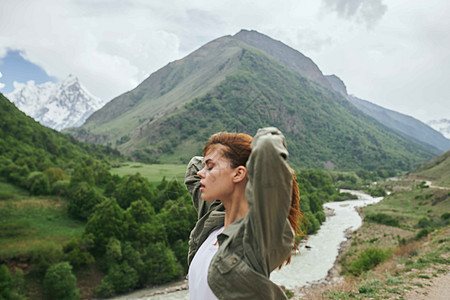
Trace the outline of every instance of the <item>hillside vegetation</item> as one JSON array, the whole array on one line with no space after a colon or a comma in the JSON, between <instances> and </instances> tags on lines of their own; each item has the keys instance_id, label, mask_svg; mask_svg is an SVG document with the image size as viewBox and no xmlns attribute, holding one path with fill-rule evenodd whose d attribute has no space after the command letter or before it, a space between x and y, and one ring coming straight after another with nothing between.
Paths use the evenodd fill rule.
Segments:
<instances>
[{"instance_id":1,"label":"hillside vegetation","mask_svg":"<svg viewBox=\"0 0 450 300\"><path fill-rule=\"evenodd\" d=\"M151 285L163 283L182 278L187 272L187 255L189 234L196 220L196 214L186 189L179 181L163 179L154 184L131 168L122 169L123 176L113 175L95 163L77 165L66 185L58 188L59 195L30 196L28 191L0 181L0 189L8 191L1 196L0 249L0 262L8 266L8 275L11 279L10 293L33 298L47 297L66 282L55 280L52 288L46 287L44 278L52 278L55 272L64 272L64 278L73 276L75 284L71 291L82 298L107 297ZM325 219L322 204L341 197L328 174L318 170L304 170L298 173L298 182L301 192L300 206L304 216L301 229L306 234L315 233ZM158 171L159 165L139 167L143 172L151 174L150 169ZM172 173L164 173L169 178L176 176L178 169L172 168Z\"/></svg>"},{"instance_id":2,"label":"hillside vegetation","mask_svg":"<svg viewBox=\"0 0 450 300\"><path fill-rule=\"evenodd\" d=\"M2 94L0 94L0 167L8 165L14 165L18 167L26 167L30 171L42 171L50 167L62 167L90 157L98 159L111 160L116 160L120 159L120 154L118 151L106 146L82 143L72 137L42 126L19 110Z\"/></svg>"},{"instance_id":3,"label":"hillside vegetation","mask_svg":"<svg viewBox=\"0 0 450 300\"><path fill-rule=\"evenodd\" d=\"M392 193L376 204L363 208L361 212L364 222L361 228L354 232L350 238L348 247L339 258L339 269L343 280L328 284L300 289L294 292L303 299L393 299L436 299L445 295L450 267L449 255L450 251L450 182L441 180L439 186L428 186L424 180L429 179L448 178L450 171L448 167L448 152L423 165L419 169L404 176L399 180L389 180L378 184Z\"/></svg>"},{"instance_id":4,"label":"hillside vegetation","mask_svg":"<svg viewBox=\"0 0 450 300\"><path fill-rule=\"evenodd\" d=\"M260 127L272 125L281 129L287 138L291 163L297 167L308 167L323 168L325 162L331 162L337 169L408 169L422 159L432 157L426 150L397 136L372 120L367 118L342 98L300 77L274 60L254 50L243 50L241 54L239 71L229 77L212 91L204 96L193 100L167 118L155 122L153 126L143 129L141 138L136 141L152 140L152 144L145 147L144 151L136 152L142 159L147 152L149 157L159 157L162 161L185 162L192 150L199 154L207 136L215 132L223 130L253 133Z\"/></svg>"}]
</instances>

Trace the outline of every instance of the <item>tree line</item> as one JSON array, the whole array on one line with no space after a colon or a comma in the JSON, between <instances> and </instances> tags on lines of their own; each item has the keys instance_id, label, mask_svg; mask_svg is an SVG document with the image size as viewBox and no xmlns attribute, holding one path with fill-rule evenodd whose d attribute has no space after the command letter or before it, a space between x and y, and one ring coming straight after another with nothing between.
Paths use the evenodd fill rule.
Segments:
<instances>
[{"instance_id":1,"label":"tree line","mask_svg":"<svg viewBox=\"0 0 450 300\"><path fill-rule=\"evenodd\" d=\"M152 285L168 282L183 277L187 272L187 258L189 234L195 224L197 216L189 195L183 183L163 178L159 184L152 184L144 177L138 173L121 177L110 173L109 166L98 160L88 159L78 163L68 175L59 168L48 168L42 171L26 172L26 168L11 164L0 168L0 173L4 180L26 188L32 195L55 195L67 201L67 212L71 218L85 222L84 234L71 239L62 246L52 245L33 254L32 262L34 272L45 278L43 283L48 297L56 299L62 296L56 291L67 292L68 286L72 286L74 290L70 297L80 297L76 286L69 279L57 281L59 273L66 274L65 278L73 278L77 271L97 266L105 276L94 290L97 297L108 297ZM300 192L300 206L303 214L302 231L306 234L316 233L324 219L323 202L335 200L340 196L328 172L317 170L301 170L297 175Z\"/></svg>"}]
</instances>

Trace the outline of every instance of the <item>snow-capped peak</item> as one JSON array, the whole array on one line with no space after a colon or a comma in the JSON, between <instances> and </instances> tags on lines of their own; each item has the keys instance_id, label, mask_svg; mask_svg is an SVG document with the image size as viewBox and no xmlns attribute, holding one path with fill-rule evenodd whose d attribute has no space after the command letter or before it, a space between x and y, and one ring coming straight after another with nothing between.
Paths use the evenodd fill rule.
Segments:
<instances>
[{"instance_id":1,"label":"snow-capped peak","mask_svg":"<svg viewBox=\"0 0 450 300\"><path fill-rule=\"evenodd\" d=\"M64 128L81 126L90 115L105 104L100 98L94 96L83 87L76 76L70 75L62 81L56 83L48 82L36 85L34 81L28 81L26 84L22 83L14 82L14 91L6 96L21 110L45 126L58 130L62 130Z\"/></svg>"}]
</instances>

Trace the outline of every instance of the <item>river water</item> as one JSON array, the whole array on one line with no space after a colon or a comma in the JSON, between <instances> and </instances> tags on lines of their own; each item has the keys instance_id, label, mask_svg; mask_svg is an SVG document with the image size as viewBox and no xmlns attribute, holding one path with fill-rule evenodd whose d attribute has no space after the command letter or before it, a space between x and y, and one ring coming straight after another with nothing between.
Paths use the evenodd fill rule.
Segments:
<instances>
[{"instance_id":1,"label":"river water","mask_svg":"<svg viewBox=\"0 0 450 300\"><path fill-rule=\"evenodd\" d=\"M358 195L358 200L351 200L340 202L325 203L324 206L334 211L334 215L327 218L320 228L317 234L310 236L307 241L300 249L300 253L292 257L290 264L282 268L271 273L271 280L278 284L290 289L324 281L328 275L328 271L333 268L335 262L338 255L340 244L346 240L346 232L350 231L354 231L362 225L362 220L355 208L361 207L378 202L383 198L374 198L361 192L355 191L346 191Z\"/></svg>"},{"instance_id":2,"label":"river water","mask_svg":"<svg viewBox=\"0 0 450 300\"><path fill-rule=\"evenodd\" d=\"M293 255L291 259L291 263L280 270L273 271L270 277L272 281L289 289L325 281L329 271L334 266L339 250L340 244L346 240L346 233L350 231L354 231L360 227L362 223L361 218L355 208L377 203L383 199L382 197L374 198L362 192L342 190L342 192L349 192L358 196L358 200L351 200L338 202L327 203L323 205L334 212L331 216L327 217L326 221L322 224L318 233L309 237L305 244L300 247L299 254ZM131 299L189 299L189 295L187 290L178 291L165 294L158 294L158 289L140 290L130 295L113 298L118 300ZM159 287L159 291L168 287L163 288ZM179 282L178 286L184 282Z\"/></svg>"}]
</instances>

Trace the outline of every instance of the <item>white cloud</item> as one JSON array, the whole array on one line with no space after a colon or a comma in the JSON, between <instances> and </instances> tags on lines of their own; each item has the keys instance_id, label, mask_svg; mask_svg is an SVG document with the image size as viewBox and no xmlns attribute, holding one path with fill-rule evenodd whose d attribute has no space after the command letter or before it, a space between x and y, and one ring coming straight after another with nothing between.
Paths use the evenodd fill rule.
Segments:
<instances>
[{"instance_id":1,"label":"white cloud","mask_svg":"<svg viewBox=\"0 0 450 300\"><path fill-rule=\"evenodd\" d=\"M134 87L150 73L179 57L179 38L158 24L158 15L141 7L120 7L115 10L106 3L94 4L90 2L56 1L14 1L14 4L0 4L0 17L6 17L1 24L8 22L8 26L0 26L0 39L5 41L3 45L23 50L24 58L40 66L50 75L61 79L72 73L76 74L87 88L95 94L105 99L110 99L125 91Z\"/></svg>"},{"instance_id":2,"label":"white cloud","mask_svg":"<svg viewBox=\"0 0 450 300\"><path fill-rule=\"evenodd\" d=\"M354 18L358 21L362 23L366 23L368 28L373 28L376 24L383 16L387 10L387 5L383 4L383 0L355 0L351 1L345 0L322 0L326 8L337 13L340 17L350 19Z\"/></svg>"},{"instance_id":3,"label":"white cloud","mask_svg":"<svg viewBox=\"0 0 450 300\"><path fill-rule=\"evenodd\" d=\"M72 72L95 95L108 100L133 88L153 72L175 59L179 59L215 38L236 33L241 29L253 29L268 35L293 47L314 60L325 74L335 74L342 78L351 92L360 97L401 112L412 113L421 118L430 118L433 114L444 118L442 110L420 112L425 99L439 103L448 102L446 85L450 80L450 62L447 53L450 46L450 37L445 30L450 27L450 4L439 0L422 1L413 5L408 0L356 0L352 1L336 0L310 1L305 0L261 1L160 0L108 1L43 0L37 1L16 0L12 1L0 1L0 57L8 48L21 50L26 59L42 67L49 75L62 79Z\"/></svg>"}]
</instances>

